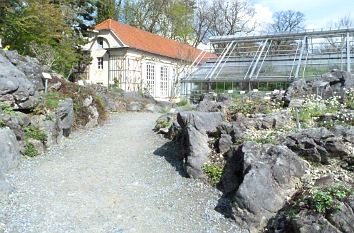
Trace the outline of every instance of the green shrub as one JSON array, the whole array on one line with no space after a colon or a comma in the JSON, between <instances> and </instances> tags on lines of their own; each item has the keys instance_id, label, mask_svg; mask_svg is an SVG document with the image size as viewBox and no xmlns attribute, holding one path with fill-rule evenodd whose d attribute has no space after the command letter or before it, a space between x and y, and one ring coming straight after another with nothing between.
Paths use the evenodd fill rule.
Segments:
<instances>
[{"instance_id":1,"label":"green shrub","mask_svg":"<svg viewBox=\"0 0 354 233\"><path fill-rule=\"evenodd\" d=\"M207 175L210 180L213 186L219 183L221 179L223 172L223 168L219 166L214 164L209 164L207 163L202 166L202 168L203 172Z\"/></svg>"},{"instance_id":2,"label":"green shrub","mask_svg":"<svg viewBox=\"0 0 354 233\"><path fill-rule=\"evenodd\" d=\"M31 125L24 128L25 136L26 139L32 138L33 139L40 141L44 143L46 140L47 139L46 136L43 131L42 131L36 127L35 127Z\"/></svg>"},{"instance_id":3,"label":"green shrub","mask_svg":"<svg viewBox=\"0 0 354 233\"><path fill-rule=\"evenodd\" d=\"M40 152L38 152L33 144L26 142L24 155L30 157L34 157L40 154L38 153Z\"/></svg>"}]
</instances>

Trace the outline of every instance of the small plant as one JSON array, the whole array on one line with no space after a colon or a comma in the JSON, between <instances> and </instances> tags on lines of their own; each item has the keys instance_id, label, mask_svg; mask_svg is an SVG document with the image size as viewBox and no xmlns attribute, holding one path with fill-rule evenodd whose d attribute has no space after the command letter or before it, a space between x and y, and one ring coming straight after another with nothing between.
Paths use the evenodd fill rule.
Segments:
<instances>
[{"instance_id":1,"label":"small plant","mask_svg":"<svg viewBox=\"0 0 354 233\"><path fill-rule=\"evenodd\" d=\"M213 164L209 164L207 163L202 166L202 168L203 172L207 175L210 180L213 186L219 183L221 179L223 171L223 167L222 169L220 166Z\"/></svg>"},{"instance_id":2,"label":"small plant","mask_svg":"<svg viewBox=\"0 0 354 233\"><path fill-rule=\"evenodd\" d=\"M341 202L345 201L353 192L351 188L343 186L329 186L331 187L308 189L304 190L293 199L290 206L289 215L295 215L302 209L307 209L309 210L325 216L336 213L341 210Z\"/></svg>"},{"instance_id":3,"label":"small plant","mask_svg":"<svg viewBox=\"0 0 354 233\"><path fill-rule=\"evenodd\" d=\"M283 103L279 101L261 100L253 100L235 99L232 104L232 105L229 106L228 110L230 114L242 113L244 115L249 115L257 113L262 113L267 114L282 109L282 107Z\"/></svg>"},{"instance_id":4,"label":"small plant","mask_svg":"<svg viewBox=\"0 0 354 233\"><path fill-rule=\"evenodd\" d=\"M345 106L350 109L353 109L354 111L354 88L352 88L350 89L345 91Z\"/></svg>"},{"instance_id":5,"label":"small plant","mask_svg":"<svg viewBox=\"0 0 354 233\"><path fill-rule=\"evenodd\" d=\"M30 157L34 157L38 155L39 155L39 153L33 144L31 143L26 142L24 155Z\"/></svg>"},{"instance_id":6,"label":"small plant","mask_svg":"<svg viewBox=\"0 0 354 233\"><path fill-rule=\"evenodd\" d=\"M0 108L4 114L5 113L6 115L15 116L16 114L16 113L13 108L9 105L5 104L1 104L0 107Z\"/></svg>"},{"instance_id":7,"label":"small plant","mask_svg":"<svg viewBox=\"0 0 354 233\"><path fill-rule=\"evenodd\" d=\"M178 101L178 106L183 107L183 106L187 106L189 103L187 99L181 99L179 103Z\"/></svg>"},{"instance_id":8,"label":"small plant","mask_svg":"<svg viewBox=\"0 0 354 233\"><path fill-rule=\"evenodd\" d=\"M310 191L310 195L303 200L309 205L311 209L314 209L317 213L324 214L334 213L340 210L340 206L337 201L342 201L346 198L350 196L352 192L352 190L343 186L338 186L336 187L329 187L322 190L318 189L312 190Z\"/></svg>"},{"instance_id":9,"label":"small plant","mask_svg":"<svg viewBox=\"0 0 354 233\"><path fill-rule=\"evenodd\" d=\"M287 133L295 131L295 130L290 124L289 126L285 128L273 129L253 130L246 130L245 135L244 137L236 141L236 144L241 144L245 142L246 141L252 141L261 144L275 144L275 145L279 143L279 139Z\"/></svg>"},{"instance_id":10,"label":"small plant","mask_svg":"<svg viewBox=\"0 0 354 233\"><path fill-rule=\"evenodd\" d=\"M97 110L99 114L99 123L103 123L108 117L108 115L105 101L104 100L100 95L96 95L94 98L94 101L96 105Z\"/></svg>"},{"instance_id":11,"label":"small plant","mask_svg":"<svg viewBox=\"0 0 354 233\"><path fill-rule=\"evenodd\" d=\"M43 144L46 140L46 136L43 131L31 125L24 128L25 135L26 140L27 139L31 138L42 142Z\"/></svg>"},{"instance_id":12,"label":"small plant","mask_svg":"<svg viewBox=\"0 0 354 233\"><path fill-rule=\"evenodd\" d=\"M1 119L0 120L0 128L6 127L6 123Z\"/></svg>"},{"instance_id":13,"label":"small plant","mask_svg":"<svg viewBox=\"0 0 354 233\"><path fill-rule=\"evenodd\" d=\"M319 117L328 114L332 114L338 112L340 109L341 103L340 105L339 97L335 96L329 99L325 100L324 100L319 96L315 95L311 95L306 98L300 110L299 115L299 120L309 126L309 127L314 126L314 120L315 120ZM294 109L292 109L293 118L296 119L295 113L296 115L296 113Z\"/></svg>"},{"instance_id":14,"label":"small plant","mask_svg":"<svg viewBox=\"0 0 354 233\"><path fill-rule=\"evenodd\" d=\"M63 98L62 94L58 92L48 92L45 99L45 106L50 109L54 109L58 107L60 102Z\"/></svg>"}]
</instances>

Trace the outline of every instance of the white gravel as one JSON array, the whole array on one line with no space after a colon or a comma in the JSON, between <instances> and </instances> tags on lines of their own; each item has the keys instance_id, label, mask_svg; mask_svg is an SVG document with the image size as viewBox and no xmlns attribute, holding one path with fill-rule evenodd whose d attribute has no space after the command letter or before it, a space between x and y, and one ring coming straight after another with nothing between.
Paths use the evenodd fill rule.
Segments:
<instances>
[{"instance_id":1,"label":"white gravel","mask_svg":"<svg viewBox=\"0 0 354 233\"><path fill-rule=\"evenodd\" d=\"M9 182L14 186L15 190L7 200L0 200L0 232L33 232L37 233L90 232L128 233L139 232L241 232L233 222L214 210L221 196L220 192L200 182L182 177L173 165L167 161L173 151L169 149L159 149L168 141L157 135L151 130L158 115L149 113L123 113L112 116L108 123L102 127L91 130L77 131L59 145L52 148L47 154L29 159L24 159L19 168L6 176Z\"/></svg>"}]
</instances>

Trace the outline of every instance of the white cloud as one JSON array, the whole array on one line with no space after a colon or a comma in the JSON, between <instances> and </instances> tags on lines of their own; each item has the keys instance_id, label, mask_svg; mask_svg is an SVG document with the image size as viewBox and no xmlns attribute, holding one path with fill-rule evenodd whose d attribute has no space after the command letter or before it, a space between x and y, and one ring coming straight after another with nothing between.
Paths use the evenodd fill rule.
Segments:
<instances>
[{"instance_id":1,"label":"white cloud","mask_svg":"<svg viewBox=\"0 0 354 233\"><path fill-rule=\"evenodd\" d=\"M256 4L254 5L255 11L255 15L253 18L253 23L256 23L256 31L260 32L265 30L265 26L273 21L272 18L273 13L272 12L270 8L261 4Z\"/></svg>"},{"instance_id":2,"label":"white cloud","mask_svg":"<svg viewBox=\"0 0 354 233\"><path fill-rule=\"evenodd\" d=\"M255 11L255 19L260 23L271 23L272 21L272 16L273 14L269 7L265 6L261 4L256 4L254 5Z\"/></svg>"}]
</instances>

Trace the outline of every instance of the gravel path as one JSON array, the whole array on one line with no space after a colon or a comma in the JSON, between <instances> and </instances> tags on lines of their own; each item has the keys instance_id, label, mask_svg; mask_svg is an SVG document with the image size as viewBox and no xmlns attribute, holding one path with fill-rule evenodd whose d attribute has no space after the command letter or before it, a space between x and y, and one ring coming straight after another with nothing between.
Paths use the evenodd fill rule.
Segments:
<instances>
[{"instance_id":1,"label":"gravel path","mask_svg":"<svg viewBox=\"0 0 354 233\"><path fill-rule=\"evenodd\" d=\"M170 157L175 152L165 145L169 142L151 131L158 115L149 113L124 113L112 116L108 123L102 127L87 131L77 131L59 145L54 147L45 155L30 159L24 159L19 168L6 176L8 180L15 187L15 191L10 195L9 200L0 200L0 232L34 232L38 233L89 232L127 233L136 232L240 232L235 224L214 210L220 198L220 193L204 184L185 178L179 174L178 167Z\"/></svg>"}]
</instances>

